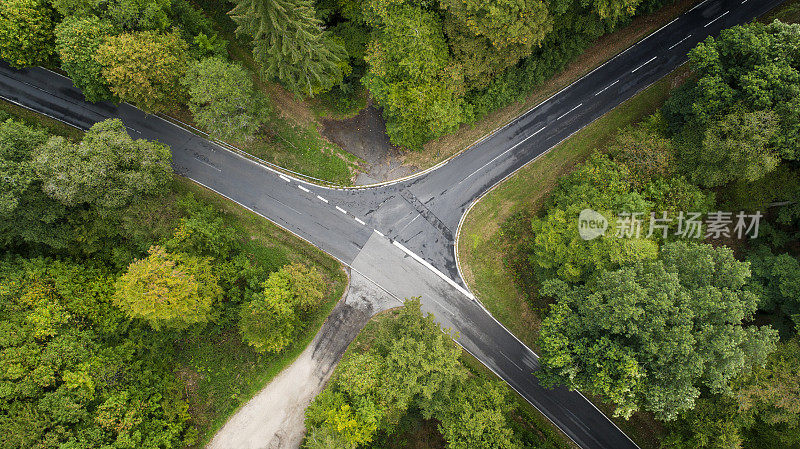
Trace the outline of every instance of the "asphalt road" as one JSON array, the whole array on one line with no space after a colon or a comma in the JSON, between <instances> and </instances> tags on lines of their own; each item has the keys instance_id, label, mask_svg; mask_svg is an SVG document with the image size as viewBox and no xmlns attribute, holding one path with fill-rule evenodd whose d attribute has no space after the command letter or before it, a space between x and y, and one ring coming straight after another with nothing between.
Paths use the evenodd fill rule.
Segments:
<instances>
[{"instance_id":1,"label":"asphalt road","mask_svg":"<svg viewBox=\"0 0 800 449\"><path fill-rule=\"evenodd\" d=\"M457 341L508 383L583 448L636 448L631 440L579 393L542 388L531 373L538 368L538 357L489 315L464 287L455 264L454 241L460 220L470 205L506 177L685 62L687 51L707 36L717 34L721 29L751 20L783 2L779 0L706 0L679 18L435 170L403 181L365 189L335 189L314 185L255 162L158 117L148 115L126 104L88 103L68 79L42 69L14 70L0 62L0 97L83 129L107 118L121 118L133 137L156 140L171 146L175 171L233 200L307 240L362 273L399 298L422 295L424 307L444 325L458 332Z\"/></svg>"}]
</instances>

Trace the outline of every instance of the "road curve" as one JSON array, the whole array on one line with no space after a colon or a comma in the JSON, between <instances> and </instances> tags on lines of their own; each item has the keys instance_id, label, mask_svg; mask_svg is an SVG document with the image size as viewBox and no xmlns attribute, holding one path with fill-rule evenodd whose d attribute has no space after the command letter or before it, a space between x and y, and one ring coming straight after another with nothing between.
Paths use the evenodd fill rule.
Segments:
<instances>
[{"instance_id":1,"label":"road curve","mask_svg":"<svg viewBox=\"0 0 800 449\"><path fill-rule=\"evenodd\" d=\"M69 79L40 68L15 70L0 62L0 97L82 129L108 118L121 118L133 137L161 141L172 148L174 171L244 206L319 247L399 298L423 295L423 307L434 314L443 325L458 332L457 341L515 389L581 447L611 449L638 447L582 395L559 388L551 390L542 388L531 373L538 368L538 357L500 324L466 290L456 267L453 245L458 225L467 208L489 189L560 142L665 75L684 62L686 52L698 42L724 28L747 22L783 2L779 0L706 0L677 19L437 169L401 182L367 189L338 189L314 185L264 166L163 119L145 113L127 104L87 103Z\"/></svg>"}]
</instances>

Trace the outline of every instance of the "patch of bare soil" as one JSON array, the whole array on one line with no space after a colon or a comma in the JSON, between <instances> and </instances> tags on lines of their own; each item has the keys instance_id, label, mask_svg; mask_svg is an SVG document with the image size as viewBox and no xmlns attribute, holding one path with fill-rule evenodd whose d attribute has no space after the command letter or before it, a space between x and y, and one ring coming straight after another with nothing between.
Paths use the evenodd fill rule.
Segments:
<instances>
[{"instance_id":1,"label":"patch of bare soil","mask_svg":"<svg viewBox=\"0 0 800 449\"><path fill-rule=\"evenodd\" d=\"M366 162L355 181L356 186L395 179L415 173L418 169L413 166L403 165L401 158L403 153L399 148L391 144L386 133L385 123L379 110L371 103L353 118L342 120L322 119L322 135L339 146L344 150L362 159Z\"/></svg>"}]
</instances>

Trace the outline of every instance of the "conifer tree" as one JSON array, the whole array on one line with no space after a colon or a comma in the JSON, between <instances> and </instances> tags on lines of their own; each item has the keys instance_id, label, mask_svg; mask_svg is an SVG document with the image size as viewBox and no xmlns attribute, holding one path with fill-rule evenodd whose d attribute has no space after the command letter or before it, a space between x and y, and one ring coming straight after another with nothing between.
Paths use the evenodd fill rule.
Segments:
<instances>
[{"instance_id":1,"label":"conifer tree","mask_svg":"<svg viewBox=\"0 0 800 449\"><path fill-rule=\"evenodd\" d=\"M342 45L333 39L332 35L324 29L321 20L317 17L312 0L234 0L235 6L229 14L238 25L237 34L250 36L253 40L254 49L253 54L261 69L261 75L265 78L275 78L291 91L311 96L328 90L340 82L349 68L345 51Z\"/></svg>"}]
</instances>

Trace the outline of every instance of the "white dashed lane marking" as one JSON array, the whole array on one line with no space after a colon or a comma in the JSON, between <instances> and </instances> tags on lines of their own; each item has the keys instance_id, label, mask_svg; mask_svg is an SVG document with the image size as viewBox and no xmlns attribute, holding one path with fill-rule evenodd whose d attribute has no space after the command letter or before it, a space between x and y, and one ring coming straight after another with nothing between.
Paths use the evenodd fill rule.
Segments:
<instances>
[{"instance_id":1,"label":"white dashed lane marking","mask_svg":"<svg viewBox=\"0 0 800 449\"><path fill-rule=\"evenodd\" d=\"M362 225L366 225L366 223L359 218L357 217L355 217L355 221Z\"/></svg>"},{"instance_id":2,"label":"white dashed lane marking","mask_svg":"<svg viewBox=\"0 0 800 449\"><path fill-rule=\"evenodd\" d=\"M678 42L669 47L668 51L669 50L671 50L687 40L693 35L691 33L684 38Z\"/></svg>"},{"instance_id":3,"label":"white dashed lane marking","mask_svg":"<svg viewBox=\"0 0 800 449\"><path fill-rule=\"evenodd\" d=\"M298 185L298 188L303 191L308 193L309 192L311 191L305 187L301 185Z\"/></svg>"},{"instance_id":4,"label":"white dashed lane marking","mask_svg":"<svg viewBox=\"0 0 800 449\"><path fill-rule=\"evenodd\" d=\"M654 56L654 57L637 67L638 68L633 69L631 73L634 73L645 66L651 62L652 62L657 59L657 56Z\"/></svg>"},{"instance_id":5,"label":"white dashed lane marking","mask_svg":"<svg viewBox=\"0 0 800 449\"><path fill-rule=\"evenodd\" d=\"M715 22L729 13L729 11L727 11L725 12L716 18L704 25L704 29L705 28L709 26Z\"/></svg>"},{"instance_id":6,"label":"white dashed lane marking","mask_svg":"<svg viewBox=\"0 0 800 449\"><path fill-rule=\"evenodd\" d=\"M606 87L596 93L595 96L597 96L601 94L618 83L619 83L620 80L617 80L615 81Z\"/></svg>"},{"instance_id":7,"label":"white dashed lane marking","mask_svg":"<svg viewBox=\"0 0 800 449\"><path fill-rule=\"evenodd\" d=\"M344 209L338 206L335 206L335 207L338 211L342 213L347 214L347 211Z\"/></svg>"},{"instance_id":8,"label":"white dashed lane marking","mask_svg":"<svg viewBox=\"0 0 800 449\"><path fill-rule=\"evenodd\" d=\"M373 230L373 231L382 237L385 237L385 235L381 232L376 229Z\"/></svg>"},{"instance_id":9,"label":"white dashed lane marking","mask_svg":"<svg viewBox=\"0 0 800 449\"><path fill-rule=\"evenodd\" d=\"M318 199L323 202L326 203L330 202L325 198L319 195L317 195L317 199Z\"/></svg>"},{"instance_id":10,"label":"white dashed lane marking","mask_svg":"<svg viewBox=\"0 0 800 449\"><path fill-rule=\"evenodd\" d=\"M287 177L283 175L279 175L280 178L287 182L291 182L291 180Z\"/></svg>"},{"instance_id":11,"label":"white dashed lane marking","mask_svg":"<svg viewBox=\"0 0 800 449\"><path fill-rule=\"evenodd\" d=\"M558 117L556 120L559 120L563 118L572 112L579 108L584 104L582 103L579 104L570 110Z\"/></svg>"}]
</instances>

